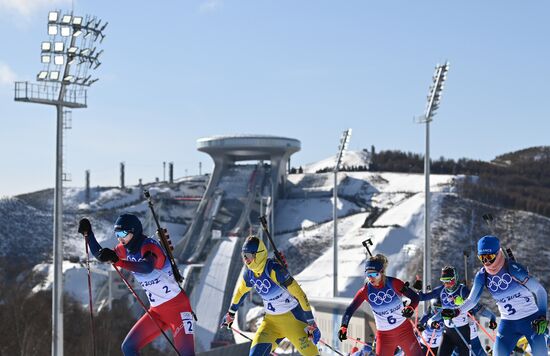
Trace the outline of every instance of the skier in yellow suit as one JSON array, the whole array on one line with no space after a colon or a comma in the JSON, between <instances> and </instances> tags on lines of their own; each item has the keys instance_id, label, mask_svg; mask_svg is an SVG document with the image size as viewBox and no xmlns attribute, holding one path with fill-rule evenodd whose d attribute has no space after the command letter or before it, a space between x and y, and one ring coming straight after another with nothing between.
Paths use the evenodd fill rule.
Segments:
<instances>
[{"instance_id":1,"label":"skier in yellow suit","mask_svg":"<svg viewBox=\"0 0 550 356\"><path fill-rule=\"evenodd\" d=\"M266 314L262 323L254 336L249 354L251 356L261 356L268 355L277 347L277 343L286 337L302 355L311 356L318 355L319 351L315 345L320 339L321 333L315 322L309 302L305 294L299 285L282 265L274 259L269 258L265 244L257 236L249 236L244 243L242 250L242 257L246 268L239 282L238 289L233 297L230 308L223 319L222 326L230 328L234 320L234 316L247 293L253 288L262 297Z\"/></svg>"}]
</instances>

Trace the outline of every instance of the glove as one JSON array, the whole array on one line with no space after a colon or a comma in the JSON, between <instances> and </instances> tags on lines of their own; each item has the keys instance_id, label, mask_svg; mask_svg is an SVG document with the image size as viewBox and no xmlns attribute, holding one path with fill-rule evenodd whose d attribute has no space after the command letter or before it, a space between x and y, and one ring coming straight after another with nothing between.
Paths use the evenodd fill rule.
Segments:
<instances>
[{"instance_id":1,"label":"glove","mask_svg":"<svg viewBox=\"0 0 550 356\"><path fill-rule=\"evenodd\" d=\"M430 326L431 326L432 329L440 329L441 325L439 321L433 321Z\"/></svg>"},{"instance_id":2,"label":"glove","mask_svg":"<svg viewBox=\"0 0 550 356\"><path fill-rule=\"evenodd\" d=\"M533 320L531 324L536 334L541 335L545 333L548 326L548 320L543 316L541 316L534 320Z\"/></svg>"},{"instance_id":3,"label":"glove","mask_svg":"<svg viewBox=\"0 0 550 356\"><path fill-rule=\"evenodd\" d=\"M229 311L224 317L222 322L220 326L220 328L227 327L227 329L229 329L231 328L234 321L235 312Z\"/></svg>"},{"instance_id":4,"label":"glove","mask_svg":"<svg viewBox=\"0 0 550 356\"><path fill-rule=\"evenodd\" d=\"M321 333L314 320L312 319L308 321L308 326L304 329L309 338L314 344L318 343L321 337Z\"/></svg>"},{"instance_id":5,"label":"glove","mask_svg":"<svg viewBox=\"0 0 550 356\"><path fill-rule=\"evenodd\" d=\"M489 326L488 326L491 330L495 330L497 327L497 322L494 320L490 320L489 322Z\"/></svg>"},{"instance_id":6,"label":"glove","mask_svg":"<svg viewBox=\"0 0 550 356\"><path fill-rule=\"evenodd\" d=\"M79 221L78 232L79 233L83 235L86 235L92 232L92 227L90 221L86 218L84 218Z\"/></svg>"},{"instance_id":7,"label":"glove","mask_svg":"<svg viewBox=\"0 0 550 356\"><path fill-rule=\"evenodd\" d=\"M99 252L98 260L102 262L108 262L115 263L119 261L119 257L117 256L116 252L111 249L107 248L102 248Z\"/></svg>"},{"instance_id":8,"label":"glove","mask_svg":"<svg viewBox=\"0 0 550 356\"><path fill-rule=\"evenodd\" d=\"M410 306L406 306L402 311L402 316L406 318L411 318L414 314L414 308L413 308Z\"/></svg>"},{"instance_id":9,"label":"glove","mask_svg":"<svg viewBox=\"0 0 550 356\"><path fill-rule=\"evenodd\" d=\"M422 280L418 279L413 283L412 288L416 290L422 290Z\"/></svg>"},{"instance_id":10,"label":"glove","mask_svg":"<svg viewBox=\"0 0 550 356\"><path fill-rule=\"evenodd\" d=\"M425 329L425 328L424 324L417 324L417 329L419 332L423 332Z\"/></svg>"},{"instance_id":11,"label":"glove","mask_svg":"<svg viewBox=\"0 0 550 356\"><path fill-rule=\"evenodd\" d=\"M457 309L443 309L441 312L441 316L446 320L450 320L450 319L454 318L460 314L460 311Z\"/></svg>"},{"instance_id":12,"label":"glove","mask_svg":"<svg viewBox=\"0 0 550 356\"><path fill-rule=\"evenodd\" d=\"M347 339L347 325L342 324L338 332L338 337L341 342Z\"/></svg>"}]
</instances>

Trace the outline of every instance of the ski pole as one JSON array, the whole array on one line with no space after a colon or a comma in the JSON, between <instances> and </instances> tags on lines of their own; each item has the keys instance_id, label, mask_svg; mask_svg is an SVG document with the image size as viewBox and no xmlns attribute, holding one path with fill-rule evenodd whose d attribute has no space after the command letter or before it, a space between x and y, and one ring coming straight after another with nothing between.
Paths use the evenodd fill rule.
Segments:
<instances>
[{"instance_id":1,"label":"ski pole","mask_svg":"<svg viewBox=\"0 0 550 356\"><path fill-rule=\"evenodd\" d=\"M493 342L495 342L495 338L491 336L488 332L475 318L472 314L468 312L468 315L481 329Z\"/></svg>"},{"instance_id":2,"label":"ski pole","mask_svg":"<svg viewBox=\"0 0 550 356\"><path fill-rule=\"evenodd\" d=\"M181 355L173 343L169 338L165 332L154 317L151 314L143 302L139 297L133 288L117 267L113 264L111 264L116 271L127 287L137 300L140 305L150 318L155 324L161 332L172 347L177 354L178 356L182 356Z\"/></svg>"},{"instance_id":3,"label":"ski pole","mask_svg":"<svg viewBox=\"0 0 550 356\"><path fill-rule=\"evenodd\" d=\"M235 328L232 326L229 328L241 336L250 341L254 341L252 339L243 333L239 330Z\"/></svg>"},{"instance_id":4,"label":"ski pole","mask_svg":"<svg viewBox=\"0 0 550 356\"><path fill-rule=\"evenodd\" d=\"M91 272L89 262L89 255L88 238L86 234L85 237L85 243L86 257L87 255L86 262L86 267L88 275L88 281L89 299L90 319L92 335L92 348L93 354L94 356L96 355L95 344L95 330L94 326L93 307L92 295L91 276Z\"/></svg>"},{"instance_id":5,"label":"ski pole","mask_svg":"<svg viewBox=\"0 0 550 356\"><path fill-rule=\"evenodd\" d=\"M428 342L432 342L433 338L434 339L436 331L436 330L435 328L432 332L432 333L429 340L428 341ZM429 352L426 352L426 356L427 356Z\"/></svg>"},{"instance_id":6,"label":"ski pole","mask_svg":"<svg viewBox=\"0 0 550 356\"><path fill-rule=\"evenodd\" d=\"M241 336L248 340L252 342L253 340L249 337L243 333L239 330L232 326L229 328ZM272 355L277 356L278 354L274 353L276 352L271 352L270 355Z\"/></svg>"},{"instance_id":7,"label":"ski pole","mask_svg":"<svg viewBox=\"0 0 550 356\"><path fill-rule=\"evenodd\" d=\"M327 347L334 352L341 356L344 356L344 354L337 350L332 347L323 340L321 339L318 341Z\"/></svg>"},{"instance_id":8,"label":"ski pole","mask_svg":"<svg viewBox=\"0 0 550 356\"><path fill-rule=\"evenodd\" d=\"M455 324L454 324L451 319L450 323L455 330L456 332L467 347L469 351L469 355L473 355L470 343L466 341L466 340L462 334L458 329Z\"/></svg>"},{"instance_id":9,"label":"ski pole","mask_svg":"<svg viewBox=\"0 0 550 356\"><path fill-rule=\"evenodd\" d=\"M428 349L428 353L429 353L433 356L435 356L434 352L432 351L430 346L428 342L425 339L422 334L410 319L408 319L416 333L420 336L422 340Z\"/></svg>"}]
</instances>

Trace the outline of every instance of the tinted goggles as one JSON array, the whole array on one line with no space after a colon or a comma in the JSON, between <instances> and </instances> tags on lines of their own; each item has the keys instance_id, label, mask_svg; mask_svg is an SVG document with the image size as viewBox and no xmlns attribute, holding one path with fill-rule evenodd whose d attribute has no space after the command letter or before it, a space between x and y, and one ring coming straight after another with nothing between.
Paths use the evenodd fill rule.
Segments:
<instances>
[{"instance_id":1,"label":"tinted goggles","mask_svg":"<svg viewBox=\"0 0 550 356\"><path fill-rule=\"evenodd\" d=\"M120 231L115 231L115 236L118 238L124 238L131 232L124 230L118 230Z\"/></svg>"},{"instance_id":2,"label":"tinted goggles","mask_svg":"<svg viewBox=\"0 0 550 356\"><path fill-rule=\"evenodd\" d=\"M445 284L452 284L454 285L456 281L457 280L454 277L450 278L442 278L439 280Z\"/></svg>"},{"instance_id":3,"label":"tinted goggles","mask_svg":"<svg viewBox=\"0 0 550 356\"><path fill-rule=\"evenodd\" d=\"M368 272L367 275L368 278L378 278L380 276L380 272Z\"/></svg>"},{"instance_id":4,"label":"tinted goggles","mask_svg":"<svg viewBox=\"0 0 550 356\"><path fill-rule=\"evenodd\" d=\"M498 254L481 254L483 255L478 255L478 259L479 258L481 262L485 264L485 263L492 262L496 259L497 255Z\"/></svg>"}]
</instances>

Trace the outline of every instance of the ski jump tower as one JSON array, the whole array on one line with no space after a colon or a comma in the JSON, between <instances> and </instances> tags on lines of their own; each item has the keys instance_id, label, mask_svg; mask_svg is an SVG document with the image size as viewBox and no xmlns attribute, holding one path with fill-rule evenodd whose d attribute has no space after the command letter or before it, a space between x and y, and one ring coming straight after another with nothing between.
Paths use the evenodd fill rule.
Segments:
<instances>
[{"instance_id":1,"label":"ski jump tower","mask_svg":"<svg viewBox=\"0 0 550 356\"><path fill-rule=\"evenodd\" d=\"M274 231L274 208L276 199L284 194L286 183L286 165L291 155L300 150L301 144L299 140L290 138L262 135L230 135L226 136L215 136L197 139L197 149L210 155L215 164L212 174L202 200L198 208L196 217L185 235L184 241L180 244L175 246L176 254L184 260L188 259L194 244L196 247L196 240L200 238L204 211L214 194L222 177L228 172L230 168L240 161L259 161L270 162L270 200L268 208L269 214L270 231Z\"/></svg>"},{"instance_id":2,"label":"ski jump tower","mask_svg":"<svg viewBox=\"0 0 550 356\"><path fill-rule=\"evenodd\" d=\"M271 161L271 202L270 227L273 232L274 223L274 209L276 198L281 196L285 193L286 179L286 165L291 155L300 150L301 144L299 140L290 138L262 135L235 135L231 136L217 136L202 138L197 141L197 149L210 155L214 161L215 165L211 180L204 197L208 197L214 189L217 182L225 169L239 161Z\"/></svg>"}]
</instances>

